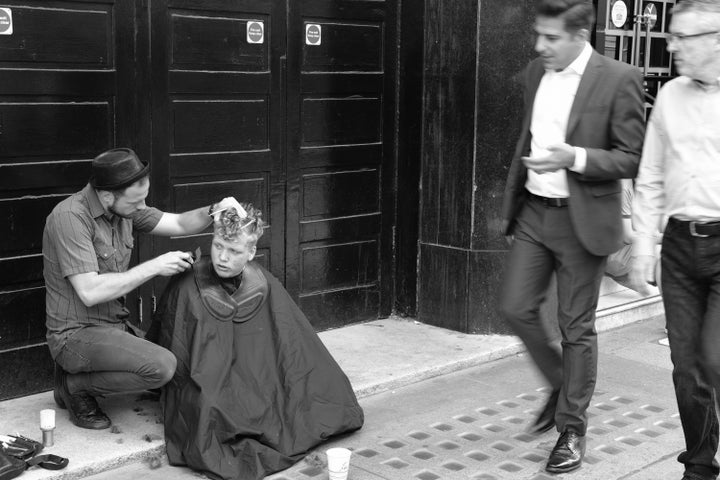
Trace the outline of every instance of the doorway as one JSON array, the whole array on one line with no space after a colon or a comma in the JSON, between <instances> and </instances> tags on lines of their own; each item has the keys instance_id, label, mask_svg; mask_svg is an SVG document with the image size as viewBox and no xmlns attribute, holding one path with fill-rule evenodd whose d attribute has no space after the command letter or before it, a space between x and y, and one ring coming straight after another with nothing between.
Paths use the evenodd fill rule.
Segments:
<instances>
[{"instance_id":1,"label":"doorway","mask_svg":"<svg viewBox=\"0 0 720 480\"><path fill-rule=\"evenodd\" d=\"M269 226L258 245L258 260L281 280L317 329L332 328L389 314L391 307L395 105L395 2L354 3L336 0L273 2L222 2L187 0L153 2L150 19L150 69L152 80L152 196L154 205L169 211L182 211L232 195L261 209ZM179 239L154 239L148 254L153 256L169 249L194 250L199 244L207 254L209 234ZM152 295L161 290L161 281L156 281Z\"/></svg>"}]
</instances>

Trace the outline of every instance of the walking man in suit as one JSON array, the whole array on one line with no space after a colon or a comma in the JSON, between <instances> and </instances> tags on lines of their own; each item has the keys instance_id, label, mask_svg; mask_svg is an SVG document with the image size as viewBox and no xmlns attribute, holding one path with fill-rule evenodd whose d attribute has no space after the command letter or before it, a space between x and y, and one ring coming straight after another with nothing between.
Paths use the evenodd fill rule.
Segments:
<instances>
[{"instance_id":1,"label":"walking man in suit","mask_svg":"<svg viewBox=\"0 0 720 480\"><path fill-rule=\"evenodd\" d=\"M508 176L503 203L503 230L512 242L500 302L501 314L525 344L530 355L552 388L546 405L530 429L534 433L542 433L555 426L560 434L545 469L553 473L568 472L580 467L584 456L588 406L594 391L597 368L597 340L595 328L595 313L607 255L622 247L621 178L633 178L637 172L644 132L644 117L642 79L638 68L604 57L594 51L588 42L594 21L594 10L591 0L538 0L534 28L536 36L535 49L540 56L528 65L521 75L524 92L524 116L522 128ZM553 272L557 278L558 307L557 318L562 337L561 346L555 343L539 317L539 307L544 298Z\"/></svg>"}]
</instances>

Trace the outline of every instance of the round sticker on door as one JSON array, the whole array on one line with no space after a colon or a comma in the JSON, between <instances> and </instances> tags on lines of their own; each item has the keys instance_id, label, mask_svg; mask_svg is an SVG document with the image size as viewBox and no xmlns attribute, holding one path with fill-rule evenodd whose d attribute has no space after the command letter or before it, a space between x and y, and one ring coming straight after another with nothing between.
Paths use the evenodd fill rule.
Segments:
<instances>
[{"instance_id":1,"label":"round sticker on door","mask_svg":"<svg viewBox=\"0 0 720 480\"><path fill-rule=\"evenodd\" d=\"M251 44L260 44L264 42L264 23L260 21L248 21L246 26L247 36L247 42Z\"/></svg>"},{"instance_id":2,"label":"round sticker on door","mask_svg":"<svg viewBox=\"0 0 720 480\"><path fill-rule=\"evenodd\" d=\"M322 37L321 29L321 25L317 24L306 24L306 45L321 45L321 35Z\"/></svg>"},{"instance_id":3,"label":"round sticker on door","mask_svg":"<svg viewBox=\"0 0 720 480\"><path fill-rule=\"evenodd\" d=\"M13 29L12 12L10 8L0 7L0 35L10 35L13 33Z\"/></svg>"},{"instance_id":4,"label":"round sticker on door","mask_svg":"<svg viewBox=\"0 0 720 480\"><path fill-rule=\"evenodd\" d=\"M618 0L613 4L611 12L611 19L613 24L616 28L620 28L624 26L627 20L628 13L627 6L623 0Z\"/></svg>"}]
</instances>

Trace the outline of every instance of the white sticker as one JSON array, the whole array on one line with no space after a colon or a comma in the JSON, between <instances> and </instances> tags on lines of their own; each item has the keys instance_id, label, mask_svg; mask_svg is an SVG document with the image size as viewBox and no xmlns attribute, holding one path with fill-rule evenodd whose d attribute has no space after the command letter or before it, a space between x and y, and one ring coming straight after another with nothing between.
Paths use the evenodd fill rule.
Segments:
<instances>
[{"instance_id":1,"label":"white sticker","mask_svg":"<svg viewBox=\"0 0 720 480\"><path fill-rule=\"evenodd\" d=\"M264 41L264 22L260 21L248 21L246 27L247 37L247 42L251 44L262 44Z\"/></svg>"},{"instance_id":2,"label":"white sticker","mask_svg":"<svg viewBox=\"0 0 720 480\"><path fill-rule=\"evenodd\" d=\"M10 8L0 7L0 35L13 35L13 27L12 12Z\"/></svg>"},{"instance_id":3,"label":"white sticker","mask_svg":"<svg viewBox=\"0 0 720 480\"><path fill-rule=\"evenodd\" d=\"M306 45L321 45L322 35L321 25L317 24L306 24Z\"/></svg>"},{"instance_id":4,"label":"white sticker","mask_svg":"<svg viewBox=\"0 0 720 480\"><path fill-rule=\"evenodd\" d=\"M627 19L627 12L628 14L627 6L623 0L618 0L613 4L611 12L611 18L613 25L617 28L621 28L626 23Z\"/></svg>"}]
</instances>

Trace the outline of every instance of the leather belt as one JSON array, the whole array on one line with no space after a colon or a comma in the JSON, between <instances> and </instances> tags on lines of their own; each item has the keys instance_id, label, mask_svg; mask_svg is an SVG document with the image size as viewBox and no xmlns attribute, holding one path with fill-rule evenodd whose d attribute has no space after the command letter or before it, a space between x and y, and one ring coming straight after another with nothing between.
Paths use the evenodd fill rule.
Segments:
<instances>
[{"instance_id":1,"label":"leather belt","mask_svg":"<svg viewBox=\"0 0 720 480\"><path fill-rule=\"evenodd\" d=\"M688 229L687 230L693 237L703 237L720 236L720 221L710 222L685 221L670 217L670 221Z\"/></svg>"},{"instance_id":2,"label":"leather belt","mask_svg":"<svg viewBox=\"0 0 720 480\"><path fill-rule=\"evenodd\" d=\"M541 196L528 192L529 196L534 199L542 203L546 207L553 207L557 208L564 207L568 206L568 198L561 198L545 197Z\"/></svg>"}]
</instances>

